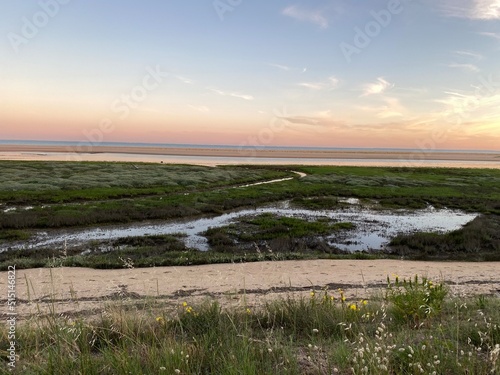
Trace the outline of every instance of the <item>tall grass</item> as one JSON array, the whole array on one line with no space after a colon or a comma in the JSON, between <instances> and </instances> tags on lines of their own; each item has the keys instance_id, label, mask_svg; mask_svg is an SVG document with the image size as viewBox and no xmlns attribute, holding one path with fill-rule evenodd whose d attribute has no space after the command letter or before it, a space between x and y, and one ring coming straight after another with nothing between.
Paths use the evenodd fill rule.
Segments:
<instances>
[{"instance_id":1,"label":"tall grass","mask_svg":"<svg viewBox=\"0 0 500 375\"><path fill-rule=\"evenodd\" d=\"M19 360L13 373L24 374L336 374L494 374L500 372L500 302L498 298L481 296L464 300L445 297L446 288L437 282L430 285L443 288L440 296L441 308L419 318L424 324L413 325L398 317L396 295L406 300L414 297L414 291L390 285L388 297L374 297L369 300L347 300L342 291L312 291L306 296L290 296L272 301L260 307L246 305L224 308L214 300L192 305L186 300L173 307L160 306L153 298L136 307L120 302L111 302L100 315L91 319L49 315L31 318L18 326L18 348ZM0 347L7 348L6 327L1 330ZM5 361L2 365L2 373L8 372ZM423 284L418 280L417 292L421 290Z\"/></svg>"}]
</instances>

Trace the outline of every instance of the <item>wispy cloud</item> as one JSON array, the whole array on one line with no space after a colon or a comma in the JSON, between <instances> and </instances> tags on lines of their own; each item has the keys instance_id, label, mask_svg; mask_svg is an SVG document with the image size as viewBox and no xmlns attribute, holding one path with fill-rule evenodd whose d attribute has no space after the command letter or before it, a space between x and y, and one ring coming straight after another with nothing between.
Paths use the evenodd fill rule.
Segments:
<instances>
[{"instance_id":1,"label":"wispy cloud","mask_svg":"<svg viewBox=\"0 0 500 375\"><path fill-rule=\"evenodd\" d=\"M435 101L445 106L441 114L443 117L450 116L459 116L464 119L474 118L475 121L488 120L496 119L500 121L500 115L497 110L500 106L500 93L496 92L489 95L477 95L476 93L455 91L446 91L444 97Z\"/></svg>"},{"instance_id":2,"label":"wispy cloud","mask_svg":"<svg viewBox=\"0 0 500 375\"><path fill-rule=\"evenodd\" d=\"M269 63L271 64L267 64L272 67L274 67L285 71L289 71L292 69L289 66L283 65L273 63Z\"/></svg>"},{"instance_id":3,"label":"wispy cloud","mask_svg":"<svg viewBox=\"0 0 500 375\"><path fill-rule=\"evenodd\" d=\"M345 126L345 122L334 118L331 110L327 109L328 110L322 110L310 112L306 114L294 115L288 114L286 110L283 111L283 113L275 113L276 117L280 119L284 120L295 126L295 130L299 131L304 129L304 125L309 130L313 130L320 133L332 128L337 128ZM289 126L292 130L294 128Z\"/></svg>"},{"instance_id":4,"label":"wispy cloud","mask_svg":"<svg viewBox=\"0 0 500 375\"><path fill-rule=\"evenodd\" d=\"M304 82L297 84L302 87L315 90L319 90L323 89L323 83L315 82Z\"/></svg>"},{"instance_id":5,"label":"wispy cloud","mask_svg":"<svg viewBox=\"0 0 500 375\"><path fill-rule=\"evenodd\" d=\"M384 119L396 117L403 117L404 115L403 113L405 109L404 108L400 103L398 99L396 98L386 98L385 101L386 101L386 105L382 107L378 113L377 112L377 117Z\"/></svg>"},{"instance_id":6,"label":"wispy cloud","mask_svg":"<svg viewBox=\"0 0 500 375\"><path fill-rule=\"evenodd\" d=\"M446 0L441 2L440 8L446 16L453 17L474 19L483 20L489 20L500 19L500 0Z\"/></svg>"},{"instance_id":7,"label":"wispy cloud","mask_svg":"<svg viewBox=\"0 0 500 375\"><path fill-rule=\"evenodd\" d=\"M218 89L210 88L209 89L209 90L223 96L228 96L237 98L250 101L255 99L254 98L254 97L250 95L243 94L235 92L226 92Z\"/></svg>"},{"instance_id":8,"label":"wispy cloud","mask_svg":"<svg viewBox=\"0 0 500 375\"><path fill-rule=\"evenodd\" d=\"M467 71L473 72L477 72L480 70L476 65L472 64L464 64L456 63L453 63L446 65L451 68L461 69Z\"/></svg>"},{"instance_id":9,"label":"wispy cloud","mask_svg":"<svg viewBox=\"0 0 500 375\"><path fill-rule=\"evenodd\" d=\"M300 86L308 89L317 90L334 89L338 87L339 83L340 82L338 78L334 76L330 76L326 81L318 82L302 82L298 84Z\"/></svg>"},{"instance_id":10,"label":"wispy cloud","mask_svg":"<svg viewBox=\"0 0 500 375\"><path fill-rule=\"evenodd\" d=\"M398 98L390 97L383 97L382 100L384 103L384 105L376 106L364 106L358 107L360 110L373 113L377 117L383 119L391 118L396 117L403 117L405 112L407 111L405 107L401 104Z\"/></svg>"},{"instance_id":11,"label":"wispy cloud","mask_svg":"<svg viewBox=\"0 0 500 375\"><path fill-rule=\"evenodd\" d=\"M334 131L336 135L343 134L351 134L356 137L365 132L370 134L375 137L382 137L387 138L387 134L406 134L413 139L417 135L425 135L427 130L428 121L421 121L417 119L391 119L388 117L372 123L362 123L350 122L330 117L300 116L288 116L281 118L296 126L293 127L289 126L288 128L302 132L306 131L310 132L313 131L319 133L326 133Z\"/></svg>"},{"instance_id":12,"label":"wispy cloud","mask_svg":"<svg viewBox=\"0 0 500 375\"><path fill-rule=\"evenodd\" d=\"M184 83L188 84L192 84L195 82L192 79L184 77L185 76L175 75L174 77Z\"/></svg>"},{"instance_id":13,"label":"wispy cloud","mask_svg":"<svg viewBox=\"0 0 500 375\"><path fill-rule=\"evenodd\" d=\"M453 53L457 55L466 57L471 58L477 60L481 60L483 59L483 55L480 54L475 52L462 50L453 51Z\"/></svg>"},{"instance_id":14,"label":"wispy cloud","mask_svg":"<svg viewBox=\"0 0 500 375\"><path fill-rule=\"evenodd\" d=\"M284 71L291 72L296 72L305 73L307 72L307 68L306 67L302 68L292 67L285 65L273 63L268 63L267 65Z\"/></svg>"},{"instance_id":15,"label":"wispy cloud","mask_svg":"<svg viewBox=\"0 0 500 375\"><path fill-rule=\"evenodd\" d=\"M284 117L280 118L283 119L289 122L294 124L311 125L321 125L321 121L317 118L306 116L289 116L288 117Z\"/></svg>"},{"instance_id":16,"label":"wispy cloud","mask_svg":"<svg viewBox=\"0 0 500 375\"><path fill-rule=\"evenodd\" d=\"M479 35L488 36L486 37L493 38L499 40L500 40L500 33L486 32L478 32Z\"/></svg>"},{"instance_id":17,"label":"wispy cloud","mask_svg":"<svg viewBox=\"0 0 500 375\"><path fill-rule=\"evenodd\" d=\"M376 82L367 84L366 83L363 87L363 93L361 96L375 95L384 93L387 89L394 87L394 84L390 83L383 78L379 77Z\"/></svg>"},{"instance_id":18,"label":"wispy cloud","mask_svg":"<svg viewBox=\"0 0 500 375\"><path fill-rule=\"evenodd\" d=\"M292 5L285 8L282 12L282 14L300 21L313 23L323 29L329 28L329 23L326 17L324 16L323 11L319 10L315 10L305 9L300 7L296 5Z\"/></svg>"}]
</instances>

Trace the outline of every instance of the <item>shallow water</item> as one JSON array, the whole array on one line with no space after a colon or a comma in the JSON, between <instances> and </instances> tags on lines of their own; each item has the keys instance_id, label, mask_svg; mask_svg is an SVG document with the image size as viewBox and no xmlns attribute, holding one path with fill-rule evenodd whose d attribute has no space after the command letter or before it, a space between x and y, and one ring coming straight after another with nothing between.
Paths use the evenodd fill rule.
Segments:
<instances>
[{"instance_id":1,"label":"shallow water","mask_svg":"<svg viewBox=\"0 0 500 375\"><path fill-rule=\"evenodd\" d=\"M350 222L356 225L356 229L347 231L340 241L332 236L327 239L330 243L344 250L353 251L372 249L376 250L381 249L387 244L390 239L398 234L422 231L428 231L447 232L458 229L478 216L477 214L468 214L458 211L445 209L437 210L431 207L424 210L391 210L377 211L364 208L357 205L346 209L328 210L313 210L289 208L289 202L281 202L280 204L256 209L247 209L233 212L214 217L193 220L148 224L126 225L107 227L77 231L65 231L41 232L32 240L27 243L4 246L0 250L30 248L42 248L50 246L80 245L90 241L104 241L127 237L181 233L185 234L184 241L187 247L205 251L209 248L206 238L200 234L210 228L225 226L235 222L242 217L271 213L282 216L297 217L313 220L323 217L327 217L337 222Z\"/></svg>"}]
</instances>

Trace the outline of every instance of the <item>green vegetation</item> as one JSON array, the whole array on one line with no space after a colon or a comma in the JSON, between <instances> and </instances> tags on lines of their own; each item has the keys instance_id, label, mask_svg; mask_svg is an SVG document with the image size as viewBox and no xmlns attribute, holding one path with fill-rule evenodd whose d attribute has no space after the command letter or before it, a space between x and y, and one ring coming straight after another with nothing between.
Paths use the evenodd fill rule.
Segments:
<instances>
[{"instance_id":1,"label":"green vegetation","mask_svg":"<svg viewBox=\"0 0 500 375\"><path fill-rule=\"evenodd\" d=\"M399 207L420 208L431 204L438 208L446 207L500 215L500 170L421 168L311 167L296 167L292 168L310 174L305 177L279 183L234 189L239 184L295 175L281 167L241 166L212 168L190 166L147 164L139 164L136 170L132 164L120 163L2 162L0 166L0 181L14 181L13 185L4 183L0 193L0 202L5 206L32 205L34 209L5 212L0 214L0 229L52 228L101 224L197 216L205 214L217 214L243 207L253 207L267 203L291 199L296 205L312 208L333 208L338 197L353 197L376 200L384 207ZM105 173L98 178L93 175L102 169Z\"/></svg>"},{"instance_id":2,"label":"green vegetation","mask_svg":"<svg viewBox=\"0 0 500 375\"><path fill-rule=\"evenodd\" d=\"M390 241L390 245L393 255L399 255L406 256L413 259L426 260L432 260L449 259L475 261L500 261L500 216L496 215L484 215L477 218L460 229L446 234L430 233L416 233L398 236Z\"/></svg>"},{"instance_id":3,"label":"green vegetation","mask_svg":"<svg viewBox=\"0 0 500 375\"><path fill-rule=\"evenodd\" d=\"M241 184L291 176L290 172L258 168L236 167L223 167L215 168L196 166L149 164L109 163L21 162L0 162L0 181L12 181L1 185L0 203L6 207L13 206L20 209L0 213L0 229L53 228L95 225L105 223L120 223L156 219L167 219L200 215L211 213L221 213L226 207L208 202L204 196L212 192L226 189L231 190ZM29 210L25 209L26 205L30 205Z\"/></svg>"},{"instance_id":4,"label":"green vegetation","mask_svg":"<svg viewBox=\"0 0 500 375\"><path fill-rule=\"evenodd\" d=\"M53 248L13 250L0 253L0 271L6 271L9 265L15 264L17 269L23 269L43 267L83 267L99 269L113 269L133 267L183 266L220 263L236 263L262 261L321 259L372 259L376 257L380 258L382 255L359 253L339 253L302 247L303 251L295 251L289 248L282 251L268 251L269 247L261 246L262 251L253 245L247 250L239 250L231 244L214 244L212 249L204 252L187 248L182 241L182 235L162 235L154 236L133 237L110 241L93 241L87 245L63 249ZM281 239L277 242L269 241L274 247ZM290 239L280 243L290 244ZM219 238L213 234L211 238ZM219 230L211 233L221 233Z\"/></svg>"},{"instance_id":5,"label":"green vegetation","mask_svg":"<svg viewBox=\"0 0 500 375\"><path fill-rule=\"evenodd\" d=\"M0 231L0 240L13 241L17 241L26 240L30 238L30 234L25 231L19 230L3 230L5 231Z\"/></svg>"},{"instance_id":6,"label":"green vegetation","mask_svg":"<svg viewBox=\"0 0 500 375\"><path fill-rule=\"evenodd\" d=\"M276 202L289 201L293 207L319 210L343 208L342 198L357 198L372 209L444 207L482 213L481 217L461 230L448 234L412 234L396 238L391 244L391 253L378 256L403 256L414 259L444 259L499 260L500 170L488 169L341 167L329 166L229 166L213 168L197 166L153 164L62 162L0 162L0 218L0 245L7 246L14 241L25 241L34 233L42 229L94 227L105 224L132 223L154 220L174 220L220 214L243 208L252 208ZM241 221L235 225L212 229L206 232L212 250L206 254L190 255L193 251L184 248L178 239L167 247L155 249L156 244L127 244L128 248L109 247L117 254L106 254L92 249L92 244L78 250L91 250L87 255L69 254L65 264L99 267L119 267L122 259L131 258L136 264L144 266L263 259L262 251L280 259L320 256L329 257L342 252L328 245L323 237L353 229L349 225L319 220L312 222L295 218L264 216ZM49 265L62 249L46 249L27 258L17 251L0 256L0 265L4 266L9 259L19 261L22 267ZM290 180L277 183L245 187L240 185L284 177L296 177ZM300 178L290 170L305 172L307 176Z\"/></svg>"},{"instance_id":7,"label":"green vegetation","mask_svg":"<svg viewBox=\"0 0 500 375\"><path fill-rule=\"evenodd\" d=\"M13 173L15 184L4 184L0 194L0 202L5 206L30 204L34 209L13 211L0 213L0 230L10 229L53 228L90 225L197 216L205 214L217 214L243 207L254 207L267 203L290 199L295 205L313 208L331 208L336 206L338 197L353 197L377 200L382 207L421 208L430 204L438 208L446 207L493 214L500 214L500 170L490 170L407 168L317 167L294 167L310 175L279 183L234 189L238 184L294 175L282 167L257 167L245 166L213 168L186 166L171 166L152 164L140 164L137 170L132 164L118 163L40 163L3 162L2 174ZM79 176L80 185L64 185L65 177L74 175ZM102 169L107 172L106 177L93 177ZM48 183L51 177L56 181L52 185Z\"/></svg>"},{"instance_id":8,"label":"green vegetation","mask_svg":"<svg viewBox=\"0 0 500 375\"><path fill-rule=\"evenodd\" d=\"M264 214L243 222L257 228L254 234L246 232L239 237L242 239L252 240L257 239L271 239L285 236L294 237L300 237L322 235L328 234L337 229L353 229L352 223L330 223L329 219L314 221L308 221L303 219L290 217L279 217L273 214Z\"/></svg>"},{"instance_id":9,"label":"green vegetation","mask_svg":"<svg viewBox=\"0 0 500 375\"><path fill-rule=\"evenodd\" d=\"M288 374L495 374L500 371L500 302L498 298L483 296L461 299L446 297L446 285L416 278L410 287L406 280L388 286L387 297L373 297L367 300L346 300L343 291L313 290L308 297L290 296L269 302L261 307L245 306L224 308L216 302L208 300L200 305L180 300L176 307L164 307L153 298L131 305L124 300L111 302L98 318L88 319L51 314L33 317L17 326L17 344L22 353L13 372L9 372L5 353L0 363L2 373L25 374ZM414 311L421 310L409 301L414 296L429 304L440 305L430 313ZM5 324L0 331L0 348L9 348ZM439 291L427 298L425 293L433 291L432 285Z\"/></svg>"},{"instance_id":10,"label":"green vegetation","mask_svg":"<svg viewBox=\"0 0 500 375\"><path fill-rule=\"evenodd\" d=\"M59 203L79 201L94 201L110 199L127 198L150 195L159 195L182 191L188 191L247 183L276 178L289 177L291 173L255 168L250 170L244 167L220 167L216 168L187 165L162 165L150 163L88 162L32 162L0 161L0 202L8 204Z\"/></svg>"},{"instance_id":11,"label":"green vegetation","mask_svg":"<svg viewBox=\"0 0 500 375\"><path fill-rule=\"evenodd\" d=\"M387 278L388 285L386 295L387 300L392 303L393 316L396 320L405 322L415 327L419 327L425 323L431 318L440 314L444 300L447 294L447 288L441 283L436 285L430 280L424 277L419 280L418 275L413 279L400 281L397 275L394 282Z\"/></svg>"},{"instance_id":12,"label":"green vegetation","mask_svg":"<svg viewBox=\"0 0 500 375\"><path fill-rule=\"evenodd\" d=\"M301 218L289 217L282 217L268 213L240 220L238 223L223 227L211 228L204 233L213 250L223 252L245 252L259 250L259 246L270 252L282 252L316 250L339 253L340 251L327 245L324 236L331 235L340 230L350 230L354 228L353 223L339 222L333 222L327 218L321 218L315 221L309 221Z\"/></svg>"}]
</instances>

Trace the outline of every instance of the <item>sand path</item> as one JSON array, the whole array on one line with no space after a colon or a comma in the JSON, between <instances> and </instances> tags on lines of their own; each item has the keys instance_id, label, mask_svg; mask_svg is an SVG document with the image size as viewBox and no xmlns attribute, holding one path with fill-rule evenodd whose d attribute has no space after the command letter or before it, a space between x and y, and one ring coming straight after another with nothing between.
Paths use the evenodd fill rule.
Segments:
<instances>
[{"instance_id":1,"label":"sand path","mask_svg":"<svg viewBox=\"0 0 500 375\"><path fill-rule=\"evenodd\" d=\"M411 277L416 274L426 276L435 280L443 280L450 285L452 294L464 296L478 294L500 295L500 262L469 263L461 262L427 262L388 260L315 260L311 261L284 261L235 264L221 264L183 267L166 267L111 270L99 270L80 268L65 268L18 270L16 274L17 312L20 318L25 318L34 313L46 313L51 307L58 313L69 315L73 314L94 315L112 301L118 299L133 304L143 303L145 297L154 297L154 301L175 307L184 300L194 304L202 299L215 298L224 304L256 306L272 298L288 295L308 295L311 289L319 290L327 286L331 290L344 289L348 299L367 298L384 288L387 276ZM0 290L7 290L7 272L0 272ZM1 299L2 306L6 306L6 300Z\"/></svg>"}]
</instances>

